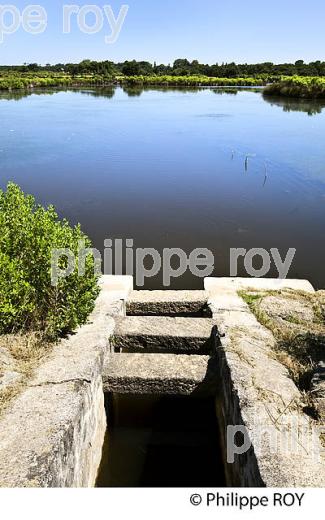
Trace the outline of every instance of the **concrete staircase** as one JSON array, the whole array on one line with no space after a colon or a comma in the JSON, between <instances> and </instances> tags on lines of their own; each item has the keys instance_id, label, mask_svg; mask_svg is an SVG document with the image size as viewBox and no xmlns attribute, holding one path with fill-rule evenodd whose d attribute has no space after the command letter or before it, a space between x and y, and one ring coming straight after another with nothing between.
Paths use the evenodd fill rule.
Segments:
<instances>
[{"instance_id":1,"label":"concrete staircase","mask_svg":"<svg viewBox=\"0 0 325 520\"><path fill-rule=\"evenodd\" d=\"M132 291L126 303L126 316L115 318L115 328L111 343L111 354L107 357L103 380L105 391L118 393L180 395L200 394L205 395L216 395L216 375L214 353L218 337L207 301L206 291Z\"/></svg>"}]
</instances>

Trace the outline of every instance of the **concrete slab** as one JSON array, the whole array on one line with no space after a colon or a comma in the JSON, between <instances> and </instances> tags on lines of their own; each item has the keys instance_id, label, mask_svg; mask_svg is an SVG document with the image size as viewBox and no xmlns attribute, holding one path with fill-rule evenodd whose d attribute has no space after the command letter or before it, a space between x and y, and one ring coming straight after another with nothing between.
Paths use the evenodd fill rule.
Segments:
<instances>
[{"instance_id":1,"label":"concrete slab","mask_svg":"<svg viewBox=\"0 0 325 520\"><path fill-rule=\"evenodd\" d=\"M122 276L108 275L104 275L100 277L99 283L100 287L105 290L108 291L122 292L127 296L133 289L133 276Z\"/></svg>"},{"instance_id":2,"label":"concrete slab","mask_svg":"<svg viewBox=\"0 0 325 520\"><path fill-rule=\"evenodd\" d=\"M220 277L220 278L209 277L204 279L204 285L205 289L209 294L213 293L231 291L236 291L249 288L260 290L273 290L290 289L311 292L315 292L315 290L309 281L305 280L291 279L252 278L224 278Z\"/></svg>"},{"instance_id":3,"label":"concrete slab","mask_svg":"<svg viewBox=\"0 0 325 520\"><path fill-rule=\"evenodd\" d=\"M104 367L103 376L104 391L128 394L139 394L190 395L194 394L215 395L218 380L216 374L215 360L209 356L161 354L111 354L107 359Z\"/></svg>"},{"instance_id":4,"label":"concrete slab","mask_svg":"<svg viewBox=\"0 0 325 520\"><path fill-rule=\"evenodd\" d=\"M128 315L156 315L167 316L173 315L204 316L211 317L211 312L207 304L207 293L204 291L132 291L129 296L126 306L126 311Z\"/></svg>"},{"instance_id":5,"label":"concrete slab","mask_svg":"<svg viewBox=\"0 0 325 520\"><path fill-rule=\"evenodd\" d=\"M211 336L214 323L211 319L197 318L192 318L142 316L117 318L113 338L113 343L115 350L123 348L123 352L144 353L207 354L210 353L213 345Z\"/></svg>"}]
</instances>

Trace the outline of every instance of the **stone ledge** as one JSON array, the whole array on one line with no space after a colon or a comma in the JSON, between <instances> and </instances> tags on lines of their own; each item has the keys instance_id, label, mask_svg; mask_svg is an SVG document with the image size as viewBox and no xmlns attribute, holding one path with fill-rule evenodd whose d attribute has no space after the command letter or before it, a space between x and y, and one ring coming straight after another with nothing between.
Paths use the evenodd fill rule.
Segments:
<instances>
[{"instance_id":1,"label":"stone ledge","mask_svg":"<svg viewBox=\"0 0 325 520\"><path fill-rule=\"evenodd\" d=\"M287 369L276 360L272 348L276 344L273 335L259 323L248 307L237 294L238 288L248 287L271 288L269 281L265 286L260 280L256 286L251 280L238 283L231 279L205 285L217 291L209 295L215 321L226 335L217 351L221 387L217 401L218 416L222 418L221 435L225 436L226 425L241 425L245 427L252 444L250 450L244 454L236 456L234 464L226 464L228 481L231 485L246 487L256 486L279 487L325 487L325 469L324 460L319 457L318 449L313 442L314 422L302 412L301 394L289 376ZM292 436L297 446L298 453L288 452L283 442L272 453L270 444L261 433L265 428L274 440L290 428ZM308 283L287 281L286 287L312 291ZM301 445L299 437L303 431L305 447ZM226 451L226 441L224 437L223 442Z\"/></svg>"},{"instance_id":2,"label":"stone ledge","mask_svg":"<svg viewBox=\"0 0 325 520\"><path fill-rule=\"evenodd\" d=\"M166 315L189 315L206 316L209 310L207 303L207 293L204 291L177 291L168 290L164 291L135 291L131 292L127 301L126 307L128 315Z\"/></svg>"},{"instance_id":3,"label":"stone ledge","mask_svg":"<svg viewBox=\"0 0 325 520\"><path fill-rule=\"evenodd\" d=\"M111 294L114 293L118 293L123 294L126 298L133 289L133 277L126 275L103 275L100 279L99 284L102 290Z\"/></svg>"},{"instance_id":4,"label":"stone ledge","mask_svg":"<svg viewBox=\"0 0 325 520\"><path fill-rule=\"evenodd\" d=\"M213 320L206 318L193 318L142 316L129 316L121 318L117 318L113 336L114 348L133 353L162 353L185 354L189 353L196 354L209 354L212 347L212 339Z\"/></svg>"},{"instance_id":5,"label":"stone ledge","mask_svg":"<svg viewBox=\"0 0 325 520\"><path fill-rule=\"evenodd\" d=\"M211 277L204 279L204 288L209 293L221 293L232 292L250 288L258 290L273 290L290 289L300 291L310 292L312 293L316 291L308 280L289 279L254 278L243 278L239 277L233 278L217 278Z\"/></svg>"},{"instance_id":6,"label":"stone ledge","mask_svg":"<svg viewBox=\"0 0 325 520\"><path fill-rule=\"evenodd\" d=\"M208 356L161 354L112 354L107 359L104 366L103 381L105 391L129 394L149 394L188 395L192 394L215 395L217 383L215 361Z\"/></svg>"}]
</instances>

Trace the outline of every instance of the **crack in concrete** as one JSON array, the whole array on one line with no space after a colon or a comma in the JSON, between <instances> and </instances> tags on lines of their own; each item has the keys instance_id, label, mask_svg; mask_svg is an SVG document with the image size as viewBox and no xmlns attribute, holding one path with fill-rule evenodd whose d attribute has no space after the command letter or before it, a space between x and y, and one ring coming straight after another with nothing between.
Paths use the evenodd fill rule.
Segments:
<instances>
[{"instance_id":1,"label":"crack in concrete","mask_svg":"<svg viewBox=\"0 0 325 520\"><path fill-rule=\"evenodd\" d=\"M29 387L35 388L38 387L54 385L59 385L69 383L82 383L91 384L91 380L89 380L85 378L72 378L74 379L69 379L58 381L48 381L36 384L29 385Z\"/></svg>"}]
</instances>

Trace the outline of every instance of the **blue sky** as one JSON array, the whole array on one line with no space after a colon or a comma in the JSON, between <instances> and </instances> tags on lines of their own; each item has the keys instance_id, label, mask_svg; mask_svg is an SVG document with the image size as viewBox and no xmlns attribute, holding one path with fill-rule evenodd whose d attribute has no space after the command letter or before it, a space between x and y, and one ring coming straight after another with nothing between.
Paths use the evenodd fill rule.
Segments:
<instances>
[{"instance_id":1,"label":"blue sky","mask_svg":"<svg viewBox=\"0 0 325 520\"><path fill-rule=\"evenodd\" d=\"M251 63L264 61L283 62L293 62L300 58L308 62L318 59L325 60L325 0L274 0L270 2L255 0L104 0L73 1L51 0L35 0L31 2L19 0L11 0L9 4L13 4L21 11L29 4L40 4L46 9L48 16L47 30L42 34L36 35L28 34L21 28L11 35L4 35L4 42L0 44L0 64L18 64L26 62L50 63L65 62L78 62L85 58L100 60L122 61L129 59L156 61L160 63L169 63L178 58L198 59L200 62L211 63L226 61L246 62ZM106 18L102 30L96 34L90 35L84 34L78 29L75 18L71 17L71 34L62 34L62 8L63 4L88 5L86 4L111 5L117 17L122 3L129 4L129 10L117 42L113 44L106 44L103 37L112 33ZM93 18L89 17L87 22L92 23ZM4 23L9 23L8 15Z\"/></svg>"}]
</instances>

